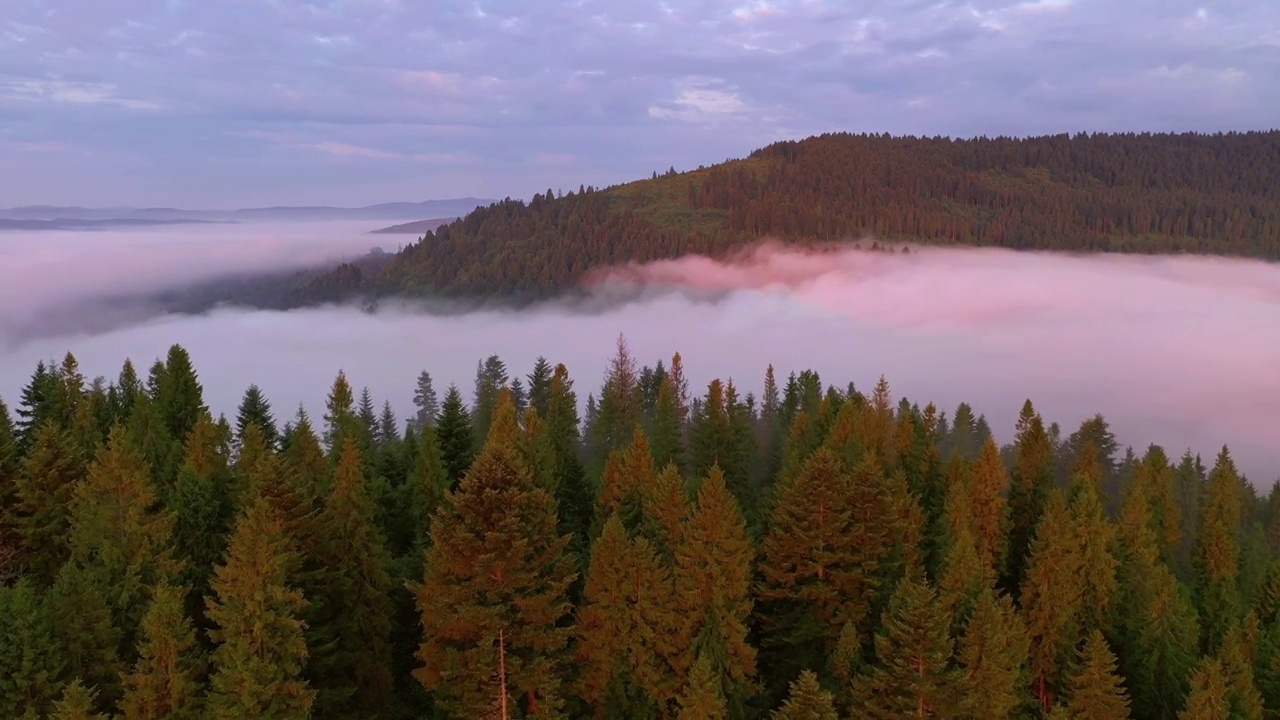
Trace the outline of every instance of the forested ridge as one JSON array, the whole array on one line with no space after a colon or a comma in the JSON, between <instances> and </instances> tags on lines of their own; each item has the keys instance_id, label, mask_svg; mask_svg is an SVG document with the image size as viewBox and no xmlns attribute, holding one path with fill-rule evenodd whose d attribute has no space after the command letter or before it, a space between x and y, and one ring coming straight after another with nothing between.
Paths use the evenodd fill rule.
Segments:
<instances>
[{"instance_id":1,"label":"forested ridge","mask_svg":"<svg viewBox=\"0 0 1280 720\"><path fill-rule=\"evenodd\" d=\"M176 345L143 376L127 361L116 380L86 379L73 356L39 365L11 411L0 402L0 718L655 718L704 719L967 718L1247 719L1280 717L1280 489L1261 497L1237 471L1226 446L1207 464L1191 451L1121 450L1101 415L1066 435L1026 402L1009 445L998 446L985 419L965 403L950 413L894 397L884 377L864 391L805 371L782 377L769 367L758 397L723 379L691 390L680 356L640 368L622 338L598 389L581 390L565 367L540 359L527 375L511 371L497 355L478 363L474 389L437 389L428 370L416 379L413 416L404 422L338 372L318 419L300 409L282 423L257 385L247 389L234 418L211 416L191 357Z\"/></svg>"},{"instance_id":2,"label":"forested ridge","mask_svg":"<svg viewBox=\"0 0 1280 720\"><path fill-rule=\"evenodd\" d=\"M291 289L287 303L298 304L382 295L478 297L535 300L574 288L592 269L626 262L665 259L692 253L720 256L766 237L794 243L839 242L873 236L882 240L1046 250L1213 254L1280 259L1280 131L1218 134L1086 134L1017 138L924 138L840 133L776 143L741 159L603 189L581 187L568 193L540 192L527 202L508 199L477 210L424 236L382 267L351 262Z\"/></svg>"}]
</instances>

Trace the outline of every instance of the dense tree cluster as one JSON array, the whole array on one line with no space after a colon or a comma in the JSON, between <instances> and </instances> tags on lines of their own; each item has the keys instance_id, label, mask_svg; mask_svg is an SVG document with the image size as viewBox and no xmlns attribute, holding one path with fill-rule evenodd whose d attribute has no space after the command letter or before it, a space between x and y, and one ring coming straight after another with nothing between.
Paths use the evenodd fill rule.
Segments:
<instances>
[{"instance_id":1,"label":"dense tree cluster","mask_svg":"<svg viewBox=\"0 0 1280 720\"><path fill-rule=\"evenodd\" d=\"M770 366L759 397L723 379L691 392L680 356L640 368L622 339L599 388L582 401L565 367L540 359L528 374L513 373L496 355L479 363L470 404L455 384L439 395L426 371L415 381L415 415L404 424L338 373L317 424L302 410L281 425L263 392L250 386L235 418L212 417L190 357L177 345L142 378L128 361L114 381L84 378L74 356L38 366L12 412L0 402L0 718L630 718L832 720L839 718L1093 718L1149 720L1258 719L1280 716L1280 488L1260 497L1223 447L1208 466L1189 450L1174 460L1157 446L1123 453L1100 415L1066 436L1026 402L1010 444L998 446L984 418L966 404L949 413L893 397L883 377L868 392L827 384L810 370L779 379Z\"/></svg>"},{"instance_id":2,"label":"dense tree cluster","mask_svg":"<svg viewBox=\"0 0 1280 720\"><path fill-rule=\"evenodd\" d=\"M366 295L498 296L518 300L533 300L573 288L594 268L634 261L648 261L696 253L722 255L767 236L792 243L843 242L873 235L884 240L1067 251L1188 252L1280 259L1280 131L1216 134L1085 134L1019 138L964 139L831 134L770 145L743 159L607 188L536 194L529 203L506 199L439 228L395 254L348 264L295 288L287 303L302 304Z\"/></svg>"}]
</instances>

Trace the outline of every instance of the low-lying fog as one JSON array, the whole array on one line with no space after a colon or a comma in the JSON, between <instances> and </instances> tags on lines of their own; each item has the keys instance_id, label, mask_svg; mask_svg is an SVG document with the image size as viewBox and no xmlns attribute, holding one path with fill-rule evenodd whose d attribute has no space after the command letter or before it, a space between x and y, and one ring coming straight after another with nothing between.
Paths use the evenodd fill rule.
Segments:
<instances>
[{"instance_id":1,"label":"low-lying fog","mask_svg":"<svg viewBox=\"0 0 1280 720\"><path fill-rule=\"evenodd\" d=\"M268 394L279 418L289 417L301 401L316 417L338 368L405 417L410 411L414 377L429 369L441 390L456 381L469 399L477 360L498 353L513 371L526 374L539 354L568 365L581 397L597 389L620 332L643 364L682 352L692 384L704 386L712 376L731 377L745 390L758 390L769 362L782 374L812 367L829 383L869 388L883 372L897 395L951 410L963 400L986 414L999 440L1006 442L1024 398L1069 432L1095 411L1105 414L1122 445L1159 442L1175 457L1190 446L1207 460L1226 442L1243 470L1265 490L1280 474L1280 264L1207 258L1087 257L985 250L922 249L908 254L853 250L818 257L763 248L733 266L693 257L604 275L596 292L606 295L627 284L684 288L702 299L650 289L643 299L587 314L552 305L523 312L485 311L441 317L399 308L371 314L334 307L282 313L225 309L202 317L163 317L98 334L3 340L8 325L26 322L65 300L110 290L145 291L172 281L203 278L210 272L300 265L348 250L361 252L386 240L361 223L307 223L288 226L228 226L109 232L0 234L0 393L12 407L36 362L74 351L86 375L114 378L126 355L144 368L176 341L192 352L211 409L231 415L246 385L256 382ZM722 293L715 302L705 300L706 291Z\"/></svg>"}]
</instances>

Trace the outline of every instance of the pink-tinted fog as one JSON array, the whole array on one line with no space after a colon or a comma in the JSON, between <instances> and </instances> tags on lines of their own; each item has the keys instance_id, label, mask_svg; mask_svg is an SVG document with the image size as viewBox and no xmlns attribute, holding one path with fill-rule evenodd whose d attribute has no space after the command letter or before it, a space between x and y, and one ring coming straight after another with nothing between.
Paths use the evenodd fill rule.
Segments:
<instances>
[{"instance_id":1,"label":"pink-tinted fog","mask_svg":"<svg viewBox=\"0 0 1280 720\"><path fill-rule=\"evenodd\" d=\"M868 388L884 373L897 395L952 411L963 400L987 415L999 440L1008 442L1018 410L1026 397L1068 433L1093 412L1104 413L1122 444L1160 443L1175 457L1188 447L1210 458L1227 442L1242 469L1265 491L1280 472L1280 265L1257 262L1191 257L1072 256L979 249L957 250L913 248L911 254L849 250L808 255L769 244L726 264L696 257L606 271L592 278L598 302L588 314L561 303L518 312L488 310L441 317L414 305L389 306L374 314L339 306L282 313L225 309L203 317L165 317L89 336L40 338L0 348L0 394L12 402L37 360L74 350L87 374L114 377L126 355L144 367L176 341L191 350L212 409L230 414L248 383L259 383L283 417L304 402L315 417L338 368L404 416L410 411L414 376L427 368L442 388L455 381L469 397L477 360L498 353L515 373L526 374L539 354L568 366L582 400L597 390L618 334L623 332L640 362L651 363L681 351L693 384L703 386L712 376L731 377L745 391L759 391L766 366L772 362L781 375L811 367L828 383ZM100 273L103 284L126 288L149 280L136 273L137 244L118 244L119 261ZM175 264L209 261L202 246L180 241L167 257ZM44 276L49 295L75 291L73 279L56 273ZM14 280L12 258L0 265L0 288ZM149 272L165 272L165 262L155 260ZM611 298L638 297L637 301L609 304Z\"/></svg>"}]
</instances>

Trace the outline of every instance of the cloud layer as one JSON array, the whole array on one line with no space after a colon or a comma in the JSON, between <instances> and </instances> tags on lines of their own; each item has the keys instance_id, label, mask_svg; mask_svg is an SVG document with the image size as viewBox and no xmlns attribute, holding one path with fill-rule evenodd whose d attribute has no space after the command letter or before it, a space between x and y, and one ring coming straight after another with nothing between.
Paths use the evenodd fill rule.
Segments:
<instances>
[{"instance_id":1,"label":"cloud layer","mask_svg":"<svg viewBox=\"0 0 1280 720\"><path fill-rule=\"evenodd\" d=\"M884 373L898 394L950 410L965 400L987 415L999 439L1008 442L1021 401L1027 397L1068 432L1096 411L1107 416L1120 441L1141 449L1154 440L1176 455L1189 447L1209 457L1228 442L1242 467L1260 486L1280 477L1280 374L1280 264L1204 258L1082 257L989 250L920 249L909 254L849 250L821 255L789 253L766 247L732 265L695 257L617 270L597 280L595 298L640 297L623 304L589 303L590 313L557 302L524 312L490 310L438 316L399 306L372 313L333 307L285 313L224 310L202 317L161 317L103 332L0 343L0 395L12 402L37 361L75 352L87 374L114 377L126 356L145 367L176 341L191 350L213 410L230 414L247 384L257 382L286 417L301 402L316 414L339 367L405 416L417 372L428 368L443 386L456 381L469 398L476 360L497 352L514 371L528 372L538 354L568 365L582 397L597 390L618 333L624 332L640 360L649 364L681 351L694 384L730 376L744 389L758 391L770 362L783 374L813 367L828 383L868 388ZM296 255L287 242L255 244L253 233L223 245L200 241L205 228L170 230L169 254L143 260L155 250L149 231L117 239L100 251L116 258L107 269L80 254L99 233L84 233L82 243L41 244L31 234L3 239L11 251L0 265L0 288L26 287L15 298L36 290L21 279L35 268L61 266L65 272L41 274L45 291L26 300L26 317L84 290L136 289L140 278L166 276L167 269L215 265L218 252L258 268ZM286 239L316 236L316 228L305 224L260 235ZM0 313L0 336L14 317Z\"/></svg>"},{"instance_id":2,"label":"cloud layer","mask_svg":"<svg viewBox=\"0 0 1280 720\"><path fill-rule=\"evenodd\" d=\"M119 2L11 0L0 21L0 194L7 203L151 204L213 207L318 202L347 204L462 195L528 195L548 187L610 183L662 169L715 162L777 139L836 129L965 135L1121 130L1255 129L1273 126L1280 95L1280 4L1267 0L1208 3L1183 0L987 0L920 2L913 0L696 0L685 2L573 0L416 3L405 0L286 0L230 4L173 0L130 0Z\"/></svg>"}]
</instances>

